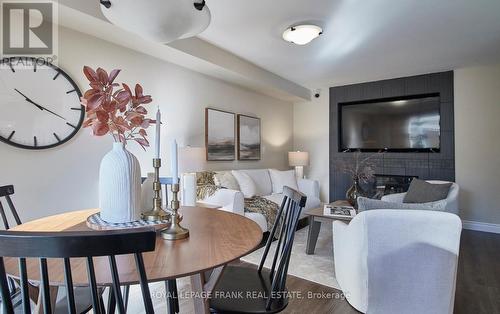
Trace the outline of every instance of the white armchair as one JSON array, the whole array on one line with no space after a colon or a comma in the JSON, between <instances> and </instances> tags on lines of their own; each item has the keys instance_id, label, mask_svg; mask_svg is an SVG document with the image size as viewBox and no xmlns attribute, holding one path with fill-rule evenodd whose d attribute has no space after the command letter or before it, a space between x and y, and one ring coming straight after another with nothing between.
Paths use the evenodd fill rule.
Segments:
<instances>
[{"instance_id":1,"label":"white armchair","mask_svg":"<svg viewBox=\"0 0 500 314\"><path fill-rule=\"evenodd\" d=\"M459 189L459 185L453 182L433 180L425 181L432 184L439 184L452 183L446 199L446 203L445 210L447 212L453 213L458 215L459 211L458 199ZM381 200L389 202L398 203L402 203L406 193L399 193L395 194L391 194L383 196Z\"/></svg>"},{"instance_id":2,"label":"white armchair","mask_svg":"<svg viewBox=\"0 0 500 314\"><path fill-rule=\"evenodd\" d=\"M445 212L418 210L383 210L363 211L348 224L338 221L333 222L334 256L336 278L349 303L358 310L364 313L379 314L397 314L401 313L412 314L441 314L453 312L457 267L461 229L461 221L456 215Z\"/></svg>"}]
</instances>

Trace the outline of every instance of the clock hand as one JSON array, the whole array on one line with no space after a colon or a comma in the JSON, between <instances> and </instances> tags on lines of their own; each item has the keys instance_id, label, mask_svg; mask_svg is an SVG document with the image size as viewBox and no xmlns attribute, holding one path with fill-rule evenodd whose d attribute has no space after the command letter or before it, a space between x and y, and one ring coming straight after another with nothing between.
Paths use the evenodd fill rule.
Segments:
<instances>
[{"instance_id":1,"label":"clock hand","mask_svg":"<svg viewBox=\"0 0 500 314\"><path fill-rule=\"evenodd\" d=\"M25 98L25 100L31 103L37 107L41 110L42 110L43 112L44 108L30 100L29 98L17 89L15 88L14 90L20 94Z\"/></svg>"},{"instance_id":2,"label":"clock hand","mask_svg":"<svg viewBox=\"0 0 500 314\"><path fill-rule=\"evenodd\" d=\"M28 102L34 105L39 108L39 109L43 111L44 110L64 120L66 120L65 118L58 114L36 103L29 98L18 90L16 88L15 91L22 95L22 96L26 98L24 99Z\"/></svg>"},{"instance_id":3,"label":"clock hand","mask_svg":"<svg viewBox=\"0 0 500 314\"><path fill-rule=\"evenodd\" d=\"M44 110L49 111L47 112L51 113L56 116L64 120L66 120L65 118L58 114L48 109L44 108Z\"/></svg>"},{"instance_id":4,"label":"clock hand","mask_svg":"<svg viewBox=\"0 0 500 314\"><path fill-rule=\"evenodd\" d=\"M29 99L27 99L27 101L33 104L38 107L42 110L44 110L64 120L66 120L65 118L58 114L36 103Z\"/></svg>"}]
</instances>

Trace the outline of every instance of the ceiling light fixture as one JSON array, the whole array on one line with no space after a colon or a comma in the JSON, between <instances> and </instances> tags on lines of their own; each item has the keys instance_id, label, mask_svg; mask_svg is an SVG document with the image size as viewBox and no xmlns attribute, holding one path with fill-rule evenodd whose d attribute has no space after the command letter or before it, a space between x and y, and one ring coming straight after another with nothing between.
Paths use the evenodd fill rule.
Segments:
<instances>
[{"instance_id":1,"label":"ceiling light fixture","mask_svg":"<svg viewBox=\"0 0 500 314\"><path fill-rule=\"evenodd\" d=\"M100 0L102 14L112 23L122 28L158 42L167 43L177 40L194 36L204 31L209 25L211 18L210 10L206 4L205 0L151 0L147 1L127 0Z\"/></svg>"},{"instance_id":2,"label":"ceiling light fixture","mask_svg":"<svg viewBox=\"0 0 500 314\"><path fill-rule=\"evenodd\" d=\"M322 28L316 25L309 24L300 25L292 26L286 29L283 34L283 40L299 45L305 45L321 35L322 33Z\"/></svg>"}]
</instances>

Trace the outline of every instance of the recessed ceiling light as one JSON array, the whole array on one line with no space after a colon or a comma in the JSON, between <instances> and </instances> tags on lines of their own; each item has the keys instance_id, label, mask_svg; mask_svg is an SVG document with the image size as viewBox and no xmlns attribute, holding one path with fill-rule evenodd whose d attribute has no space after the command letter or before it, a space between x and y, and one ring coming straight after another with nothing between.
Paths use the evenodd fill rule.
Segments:
<instances>
[{"instance_id":1,"label":"recessed ceiling light","mask_svg":"<svg viewBox=\"0 0 500 314\"><path fill-rule=\"evenodd\" d=\"M322 34L322 28L316 25L307 24L305 25L299 25L290 27L284 31L283 35L283 39L289 42L299 45L303 45L307 44Z\"/></svg>"}]
</instances>

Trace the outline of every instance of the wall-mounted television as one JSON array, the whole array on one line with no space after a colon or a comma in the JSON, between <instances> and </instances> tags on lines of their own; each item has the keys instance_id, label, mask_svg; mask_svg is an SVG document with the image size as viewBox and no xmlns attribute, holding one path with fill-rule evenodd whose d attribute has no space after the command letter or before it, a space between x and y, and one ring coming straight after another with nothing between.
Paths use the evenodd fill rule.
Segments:
<instances>
[{"instance_id":1,"label":"wall-mounted television","mask_svg":"<svg viewBox=\"0 0 500 314\"><path fill-rule=\"evenodd\" d=\"M341 103L338 104L338 116L339 152L349 150L372 151L385 150L395 152L438 152L440 148L440 94L426 94L420 95Z\"/></svg>"}]
</instances>

